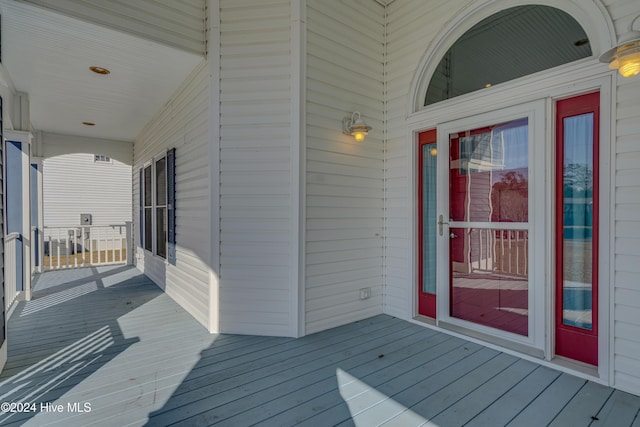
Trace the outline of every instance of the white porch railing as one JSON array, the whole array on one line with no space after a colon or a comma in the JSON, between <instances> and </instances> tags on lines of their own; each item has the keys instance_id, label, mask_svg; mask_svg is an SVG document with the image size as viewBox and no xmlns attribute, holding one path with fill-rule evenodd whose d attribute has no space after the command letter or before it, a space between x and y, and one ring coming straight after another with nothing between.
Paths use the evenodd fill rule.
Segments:
<instances>
[{"instance_id":1,"label":"white porch railing","mask_svg":"<svg viewBox=\"0 0 640 427\"><path fill-rule=\"evenodd\" d=\"M11 233L5 236L4 242L5 260L4 258L5 300L5 311L7 311L16 298L18 294L16 283L17 279L17 241L19 237L19 233Z\"/></svg>"},{"instance_id":2,"label":"white porch railing","mask_svg":"<svg viewBox=\"0 0 640 427\"><path fill-rule=\"evenodd\" d=\"M131 222L123 224L92 226L44 227L44 256L43 263L45 270L49 270L119 264L131 264Z\"/></svg>"}]
</instances>

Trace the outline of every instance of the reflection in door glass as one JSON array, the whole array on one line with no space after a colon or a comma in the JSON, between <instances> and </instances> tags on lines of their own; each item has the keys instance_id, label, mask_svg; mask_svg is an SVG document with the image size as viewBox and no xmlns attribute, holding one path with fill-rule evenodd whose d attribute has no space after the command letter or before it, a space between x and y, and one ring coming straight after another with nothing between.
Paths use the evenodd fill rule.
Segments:
<instances>
[{"instance_id":1,"label":"reflection in door glass","mask_svg":"<svg viewBox=\"0 0 640 427\"><path fill-rule=\"evenodd\" d=\"M524 336L528 336L528 231L484 228L451 228L451 249L452 266L451 289L451 316Z\"/></svg>"},{"instance_id":2,"label":"reflection in door glass","mask_svg":"<svg viewBox=\"0 0 640 427\"><path fill-rule=\"evenodd\" d=\"M528 222L528 124L526 118L486 128L468 131L450 135L450 219L454 221Z\"/></svg>"},{"instance_id":3,"label":"reflection in door glass","mask_svg":"<svg viewBox=\"0 0 640 427\"><path fill-rule=\"evenodd\" d=\"M592 329L592 287L593 283L592 270L593 180L593 113L564 118L563 215L563 324L590 330Z\"/></svg>"},{"instance_id":4,"label":"reflection in door glass","mask_svg":"<svg viewBox=\"0 0 640 427\"><path fill-rule=\"evenodd\" d=\"M453 223L450 229L450 306L451 316L478 324L521 335L528 336L529 314L528 280L529 274L528 189L528 163L528 120L525 118L484 128L465 131L450 135L449 188L450 219Z\"/></svg>"}]
</instances>

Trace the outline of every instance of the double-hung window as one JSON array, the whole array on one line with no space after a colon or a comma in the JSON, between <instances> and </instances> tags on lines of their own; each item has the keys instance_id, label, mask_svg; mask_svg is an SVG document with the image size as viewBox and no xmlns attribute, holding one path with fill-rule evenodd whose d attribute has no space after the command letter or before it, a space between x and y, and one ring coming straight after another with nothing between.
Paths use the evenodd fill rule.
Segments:
<instances>
[{"instance_id":1,"label":"double-hung window","mask_svg":"<svg viewBox=\"0 0 640 427\"><path fill-rule=\"evenodd\" d=\"M143 195L143 206L144 214L142 218L143 220L143 224L141 228L143 232L143 237L141 240L144 244L144 248L149 251L153 251L153 235L152 231L153 217L153 194L152 190L153 186L152 181L152 164L144 167L143 174L143 183L142 181L143 189L142 193Z\"/></svg>"},{"instance_id":2,"label":"double-hung window","mask_svg":"<svg viewBox=\"0 0 640 427\"><path fill-rule=\"evenodd\" d=\"M175 256L174 248L175 238L175 149L171 149L144 166L140 171L140 240L142 248L166 260L169 255L169 261L173 261Z\"/></svg>"},{"instance_id":3,"label":"double-hung window","mask_svg":"<svg viewBox=\"0 0 640 427\"><path fill-rule=\"evenodd\" d=\"M167 226L166 222L167 202L167 194L166 179L167 175L166 166L166 157L163 157L155 161L155 183L154 187L155 191L155 224L156 238L155 253L162 258L166 258L166 250L167 246L166 242L167 238Z\"/></svg>"}]
</instances>

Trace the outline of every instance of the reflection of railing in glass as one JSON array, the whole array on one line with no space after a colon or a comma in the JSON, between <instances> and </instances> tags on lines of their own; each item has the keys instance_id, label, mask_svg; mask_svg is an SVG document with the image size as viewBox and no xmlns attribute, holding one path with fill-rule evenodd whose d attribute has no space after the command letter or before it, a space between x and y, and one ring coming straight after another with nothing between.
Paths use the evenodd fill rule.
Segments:
<instances>
[{"instance_id":1,"label":"reflection of railing in glass","mask_svg":"<svg viewBox=\"0 0 640 427\"><path fill-rule=\"evenodd\" d=\"M471 228L452 228L451 251L452 262L451 285L451 316L465 320L525 336L528 334L528 231L519 229Z\"/></svg>"},{"instance_id":2,"label":"reflection of railing in glass","mask_svg":"<svg viewBox=\"0 0 640 427\"><path fill-rule=\"evenodd\" d=\"M467 230L468 242L467 261L470 271L480 271L505 274L516 276L528 276L528 230L496 229L485 229L475 228Z\"/></svg>"}]
</instances>

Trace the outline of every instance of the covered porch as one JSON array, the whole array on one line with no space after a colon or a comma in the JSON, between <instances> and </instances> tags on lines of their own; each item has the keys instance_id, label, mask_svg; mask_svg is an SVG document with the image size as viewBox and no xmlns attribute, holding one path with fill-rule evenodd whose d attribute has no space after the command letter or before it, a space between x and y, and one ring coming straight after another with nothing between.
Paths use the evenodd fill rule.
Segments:
<instances>
[{"instance_id":1,"label":"covered porch","mask_svg":"<svg viewBox=\"0 0 640 427\"><path fill-rule=\"evenodd\" d=\"M9 342L8 361L0 379L1 402L17 404L0 414L1 425L239 425L351 425L444 426L475 425L640 426L640 398L443 333L383 314L297 339L209 333L200 324L135 268L126 265L45 272L36 278L32 301L18 303L8 323Z\"/></svg>"}]
</instances>

